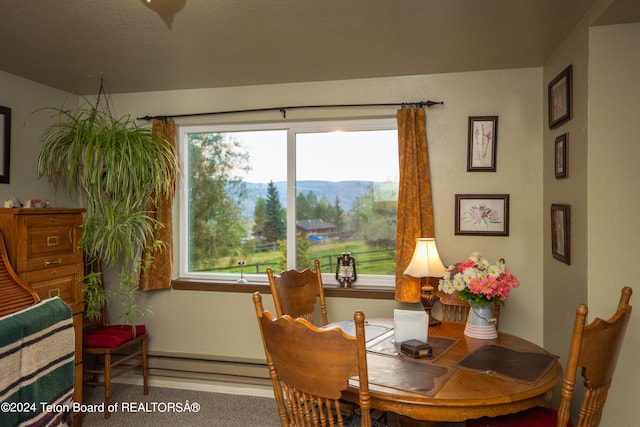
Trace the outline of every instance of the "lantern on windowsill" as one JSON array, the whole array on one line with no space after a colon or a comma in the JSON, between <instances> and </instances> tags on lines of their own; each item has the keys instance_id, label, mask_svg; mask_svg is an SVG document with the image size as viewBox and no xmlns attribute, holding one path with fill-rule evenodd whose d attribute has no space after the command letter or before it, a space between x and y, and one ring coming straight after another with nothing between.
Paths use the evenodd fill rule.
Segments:
<instances>
[{"instance_id":1,"label":"lantern on windowsill","mask_svg":"<svg viewBox=\"0 0 640 427\"><path fill-rule=\"evenodd\" d=\"M243 273L243 269L246 264L246 261L244 260L239 260L237 263L240 268L240 279L235 282L237 283L242 284L246 284L249 282L245 279L244 278Z\"/></svg>"},{"instance_id":2,"label":"lantern on windowsill","mask_svg":"<svg viewBox=\"0 0 640 427\"><path fill-rule=\"evenodd\" d=\"M352 287L352 283L357 280L356 265L356 260L352 257L350 252L346 252L341 254L337 261L336 279L339 283L339 286L343 288L348 288Z\"/></svg>"}]
</instances>

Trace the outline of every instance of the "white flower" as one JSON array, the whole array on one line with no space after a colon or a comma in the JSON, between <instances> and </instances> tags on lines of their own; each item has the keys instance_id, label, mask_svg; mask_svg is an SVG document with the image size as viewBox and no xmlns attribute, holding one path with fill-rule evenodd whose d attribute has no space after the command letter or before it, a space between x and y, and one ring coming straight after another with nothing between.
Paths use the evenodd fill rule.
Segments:
<instances>
[{"instance_id":1,"label":"white flower","mask_svg":"<svg viewBox=\"0 0 640 427\"><path fill-rule=\"evenodd\" d=\"M453 287L455 291L459 291L463 290L466 286L465 280L463 278L460 274L456 274L453 279L452 286Z\"/></svg>"},{"instance_id":2,"label":"white flower","mask_svg":"<svg viewBox=\"0 0 640 427\"><path fill-rule=\"evenodd\" d=\"M492 277L497 278L503 273L503 269L501 268L500 268L499 264L495 264L497 265L489 265L487 269L487 275L491 276Z\"/></svg>"},{"instance_id":3,"label":"white flower","mask_svg":"<svg viewBox=\"0 0 640 427\"><path fill-rule=\"evenodd\" d=\"M439 283L439 285L438 289L442 292L446 293L447 294L452 294L456 291L455 290L452 283L453 282L441 280Z\"/></svg>"},{"instance_id":4,"label":"white flower","mask_svg":"<svg viewBox=\"0 0 640 427\"><path fill-rule=\"evenodd\" d=\"M462 273L462 278L466 284L470 283L473 279L478 277L479 272L477 269L473 268L466 268Z\"/></svg>"}]
</instances>

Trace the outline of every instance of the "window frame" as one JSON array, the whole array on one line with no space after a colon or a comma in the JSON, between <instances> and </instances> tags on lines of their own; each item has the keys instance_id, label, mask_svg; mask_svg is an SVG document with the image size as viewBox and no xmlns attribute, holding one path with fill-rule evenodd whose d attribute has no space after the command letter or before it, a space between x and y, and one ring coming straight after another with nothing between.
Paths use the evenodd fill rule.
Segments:
<instances>
[{"instance_id":1,"label":"window frame","mask_svg":"<svg viewBox=\"0 0 640 427\"><path fill-rule=\"evenodd\" d=\"M188 171L188 133L217 132L267 131L278 130L286 131L287 165L286 205L287 211L287 261L288 269L295 265L295 249L296 239L291 237L296 235L296 145L297 135L307 133L391 130L397 130L397 121L394 115L375 118L329 119L279 122L229 123L202 125L178 125L178 146L182 175L176 195L178 222L178 271L180 279L233 283L238 281L240 275L211 272L187 272L189 252L189 245L185 238L189 233L188 214L187 210L189 169ZM353 286L359 288L391 289L395 287L395 275L359 275L358 280ZM243 273L244 279L253 284L267 284L269 279L263 274L251 274ZM333 273L323 273L323 282L327 285L334 284L335 278Z\"/></svg>"}]
</instances>

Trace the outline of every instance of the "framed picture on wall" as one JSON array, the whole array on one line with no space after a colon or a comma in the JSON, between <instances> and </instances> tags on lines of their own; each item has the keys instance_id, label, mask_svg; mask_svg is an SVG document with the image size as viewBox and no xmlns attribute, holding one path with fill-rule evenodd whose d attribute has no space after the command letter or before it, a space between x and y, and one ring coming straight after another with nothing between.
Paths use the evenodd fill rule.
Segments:
<instances>
[{"instance_id":1,"label":"framed picture on wall","mask_svg":"<svg viewBox=\"0 0 640 427\"><path fill-rule=\"evenodd\" d=\"M555 178L565 178L568 176L568 172L567 168L568 164L568 134L566 133L559 136L555 139Z\"/></svg>"},{"instance_id":2,"label":"framed picture on wall","mask_svg":"<svg viewBox=\"0 0 640 427\"><path fill-rule=\"evenodd\" d=\"M480 171L491 172L496 172L496 166L497 130L498 120L498 116L476 116L469 117L468 128L468 145L467 168L468 172Z\"/></svg>"},{"instance_id":3,"label":"framed picture on wall","mask_svg":"<svg viewBox=\"0 0 640 427\"><path fill-rule=\"evenodd\" d=\"M0 106L0 183L9 183L10 155L11 120L11 108Z\"/></svg>"},{"instance_id":4,"label":"framed picture on wall","mask_svg":"<svg viewBox=\"0 0 640 427\"><path fill-rule=\"evenodd\" d=\"M570 65L557 76L548 84L548 116L550 129L556 128L572 118L572 65Z\"/></svg>"},{"instance_id":5,"label":"framed picture on wall","mask_svg":"<svg viewBox=\"0 0 640 427\"><path fill-rule=\"evenodd\" d=\"M567 264L570 264L570 206L563 204L551 204L551 215L552 253L553 257Z\"/></svg>"},{"instance_id":6,"label":"framed picture on wall","mask_svg":"<svg viewBox=\"0 0 640 427\"><path fill-rule=\"evenodd\" d=\"M509 236L509 194L487 194L483 195L461 194L455 194L455 235L462 235L493 236Z\"/></svg>"}]
</instances>

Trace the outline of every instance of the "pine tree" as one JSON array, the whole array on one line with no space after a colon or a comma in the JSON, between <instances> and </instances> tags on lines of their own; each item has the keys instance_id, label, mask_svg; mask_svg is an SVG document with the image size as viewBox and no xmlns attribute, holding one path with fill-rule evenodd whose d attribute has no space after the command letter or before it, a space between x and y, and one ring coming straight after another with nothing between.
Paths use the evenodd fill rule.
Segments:
<instances>
[{"instance_id":1,"label":"pine tree","mask_svg":"<svg viewBox=\"0 0 640 427\"><path fill-rule=\"evenodd\" d=\"M286 230L285 211L282 207L279 198L279 193L272 181L270 181L267 188L266 211L265 220L262 229L263 236L267 242L272 242L285 239L286 237Z\"/></svg>"}]
</instances>

